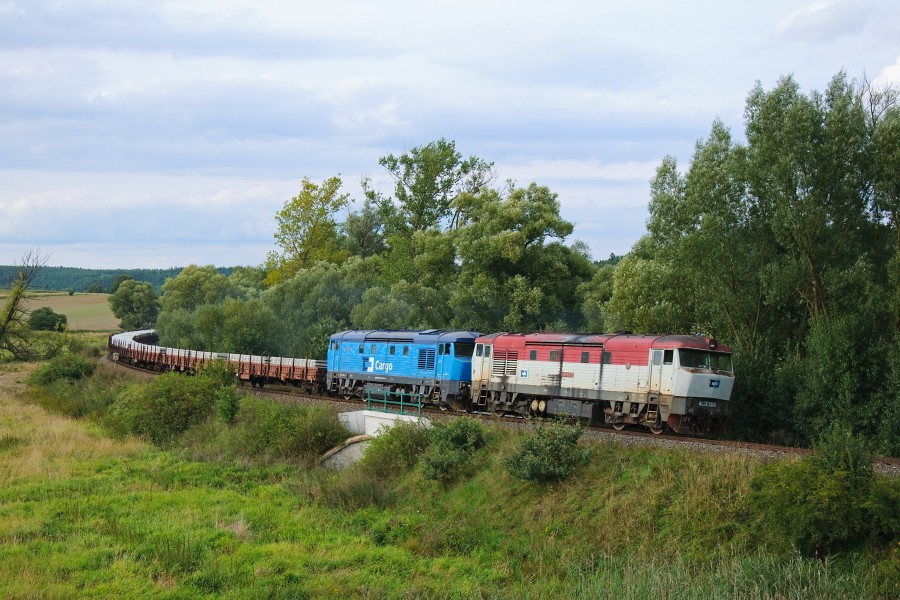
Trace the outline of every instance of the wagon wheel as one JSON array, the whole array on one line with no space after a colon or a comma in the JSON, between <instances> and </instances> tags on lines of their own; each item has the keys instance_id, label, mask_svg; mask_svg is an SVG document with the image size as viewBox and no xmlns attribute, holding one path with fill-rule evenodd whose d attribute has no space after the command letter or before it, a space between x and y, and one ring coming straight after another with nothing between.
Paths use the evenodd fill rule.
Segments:
<instances>
[{"instance_id":1,"label":"wagon wheel","mask_svg":"<svg viewBox=\"0 0 900 600\"><path fill-rule=\"evenodd\" d=\"M660 435L663 431L664 430L662 425L654 425L656 426L651 426L650 429L651 433L655 435Z\"/></svg>"},{"instance_id":2,"label":"wagon wheel","mask_svg":"<svg viewBox=\"0 0 900 600\"><path fill-rule=\"evenodd\" d=\"M620 422L613 423L613 428L618 431L622 431L625 427L625 423L620 421Z\"/></svg>"}]
</instances>

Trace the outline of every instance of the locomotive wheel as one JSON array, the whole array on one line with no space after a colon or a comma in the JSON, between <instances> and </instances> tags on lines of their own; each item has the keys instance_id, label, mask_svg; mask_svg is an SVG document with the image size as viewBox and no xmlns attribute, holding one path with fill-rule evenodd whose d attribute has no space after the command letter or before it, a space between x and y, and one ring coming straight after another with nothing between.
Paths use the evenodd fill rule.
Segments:
<instances>
[{"instance_id":1,"label":"locomotive wheel","mask_svg":"<svg viewBox=\"0 0 900 600\"><path fill-rule=\"evenodd\" d=\"M613 424L613 428L618 431L620 431L624 430L625 426L625 422L617 422Z\"/></svg>"},{"instance_id":2,"label":"locomotive wheel","mask_svg":"<svg viewBox=\"0 0 900 600\"><path fill-rule=\"evenodd\" d=\"M654 426L650 427L650 430L652 434L656 435L660 435L663 431L663 427L661 425L659 426Z\"/></svg>"}]
</instances>

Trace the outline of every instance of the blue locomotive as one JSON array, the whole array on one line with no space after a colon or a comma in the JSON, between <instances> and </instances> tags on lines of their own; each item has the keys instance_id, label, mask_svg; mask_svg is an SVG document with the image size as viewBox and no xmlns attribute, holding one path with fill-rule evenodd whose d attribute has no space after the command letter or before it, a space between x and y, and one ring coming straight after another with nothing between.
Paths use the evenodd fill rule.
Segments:
<instances>
[{"instance_id":1,"label":"blue locomotive","mask_svg":"<svg viewBox=\"0 0 900 600\"><path fill-rule=\"evenodd\" d=\"M425 403L462 408L467 403L470 394L472 369L471 362L475 340L481 334L473 331L448 331L432 329L421 331L353 330L336 333L330 337L327 355L326 387L331 392L342 395L347 399L354 397L362 398L400 393L417 395Z\"/></svg>"}]
</instances>

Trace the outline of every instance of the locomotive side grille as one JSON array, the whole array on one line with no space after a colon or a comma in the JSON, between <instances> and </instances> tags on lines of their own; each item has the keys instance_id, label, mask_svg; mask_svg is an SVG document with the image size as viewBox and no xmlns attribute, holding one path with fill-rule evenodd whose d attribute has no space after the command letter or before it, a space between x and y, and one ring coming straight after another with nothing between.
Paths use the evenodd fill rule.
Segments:
<instances>
[{"instance_id":1,"label":"locomotive side grille","mask_svg":"<svg viewBox=\"0 0 900 600\"><path fill-rule=\"evenodd\" d=\"M507 351L495 351L494 356L492 370L492 375L499 377L502 377L505 373L505 364L507 355Z\"/></svg>"},{"instance_id":2,"label":"locomotive side grille","mask_svg":"<svg viewBox=\"0 0 900 600\"><path fill-rule=\"evenodd\" d=\"M492 369L492 375L497 377L510 376L514 376L518 373L517 368L518 351L497 351L494 355L494 359Z\"/></svg>"},{"instance_id":3,"label":"locomotive side grille","mask_svg":"<svg viewBox=\"0 0 900 600\"><path fill-rule=\"evenodd\" d=\"M432 371L435 367L435 349L419 349L418 366L418 370L427 370Z\"/></svg>"},{"instance_id":4,"label":"locomotive side grille","mask_svg":"<svg viewBox=\"0 0 900 600\"><path fill-rule=\"evenodd\" d=\"M514 376L518 373L517 369L517 365L518 351L509 351L507 355L505 370L506 375Z\"/></svg>"}]
</instances>

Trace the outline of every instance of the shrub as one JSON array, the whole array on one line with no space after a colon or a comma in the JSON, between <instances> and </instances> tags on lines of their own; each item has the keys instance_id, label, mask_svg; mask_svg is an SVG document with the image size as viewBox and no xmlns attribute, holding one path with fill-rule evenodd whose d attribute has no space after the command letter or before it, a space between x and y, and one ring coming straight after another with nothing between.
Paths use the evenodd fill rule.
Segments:
<instances>
[{"instance_id":1,"label":"shrub","mask_svg":"<svg viewBox=\"0 0 900 600\"><path fill-rule=\"evenodd\" d=\"M503 460L503 466L512 476L524 481L545 482L565 479L573 473L577 467L585 461L589 452L588 448L578 448L577 443L582 433L582 429L557 423L549 426L541 426L532 434L523 437L515 452Z\"/></svg>"},{"instance_id":2,"label":"shrub","mask_svg":"<svg viewBox=\"0 0 900 600\"><path fill-rule=\"evenodd\" d=\"M64 331L67 324L67 319L66 315L56 313L49 307L41 307L31 312L28 319L29 328L33 330L48 331Z\"/></svg>"},{"instance_id":3,"label":"shrub","mask_svg":"<svg viewBox=\"0 0 900 600\"><path fill-rule=\"evenodd\" d=\"M463 474L471 464L475 452L484 446L485 442L483 425L472 419L459 418L446 423L436 423L427 433L429 445L426 451L422 454L423 474L425 479L436 480L447 482L453 481Z\"/></svg>"},{"instance_id":4,"label":"shrub","mask_svg":"<svg viewBox=\"0 0 900 600\"><path fill-rule=\"evenodd\" d=\"M838 427L832 427L822 437L817 445L815 454L798 462L781 462L764 465L759 468L751 483L750 508L759 520L767 524L778 536L806 555L821 555L856 546L868 538L895 531L898 519L895 513L896 502L900 493L896 486L876 481L866 442L860 437Z\"/></svg>"},{"instance_id":5,"label":"shrub","mask_svg":"<svg viewBox=\"0 0 900 600\"><path fill-rule=\"evenodd\" d=\"M241 400L236 420L238 452L248 456L263 456L271 458L286 458L321 454L349 436L349 432L337 421L335 416L322 409L303 406L278 404L271 401L257 398L246 397Z\"/></svg>"},{"instance_id":6,"label":"shrub","mask_svg":"<svg viewBox=\"0 0 900 600\"><path fill-rule=\"evenodd\" d=\"M91 375L96 367L96 363L86 357L70 353L63 353L54 357L33 372L28 379L29 383L39 385L47 385L60 380L74 381Z\"/></svg>"},{"instance_id":7,"label":"shrub","mask_svg":"<svg viewBox=\"0 0 900 600\"><path fill-rule=\"evenodd\" d=\"M42 388L34 395L36 402L46 409L75 418L90 417L94 418L102 416L116 399L123 387L122 382L122 374L113 367L101 365L94 372L92 376L73 382L65 379L56 381Z\"/></svg>"},{"instance_id":8,"label":"shrub","mask_svg":"<svg viewBox=\"0 0 900 600\"><path fill-rule=\"evenodd\" d=\"M153 443L164 444L194 425L203 421L211 415L222 388L219 384L203 377L191 377L173 373L168 373L154 378L145 384L132 385L120 394L107 415L106 422L113 431L147 436Z\"/></svg>"},{"instance_id":9,"label":"shrub","mask_svg":"<svg viewBox=\"0 0 900 600\"><path fill-rule=\"evenodd\" d=\"M240 398L234 386L223 387L217 394L216 401L216 412L221 421L228 424L235 424L240 405Z\"/></svg>"},{"instance_id":10,"label":"shrub","mask_svg":"<svg viewBox=\"0 0 900 600\"><path fill-rule=\"evenodd\" d=\"M378 478L387 478L409 470L417 464L420 456L429 446L428 430L419 424L399 422L373 439L360 462L360 467L365 471Z\"/></svg>"}]
</instances>

